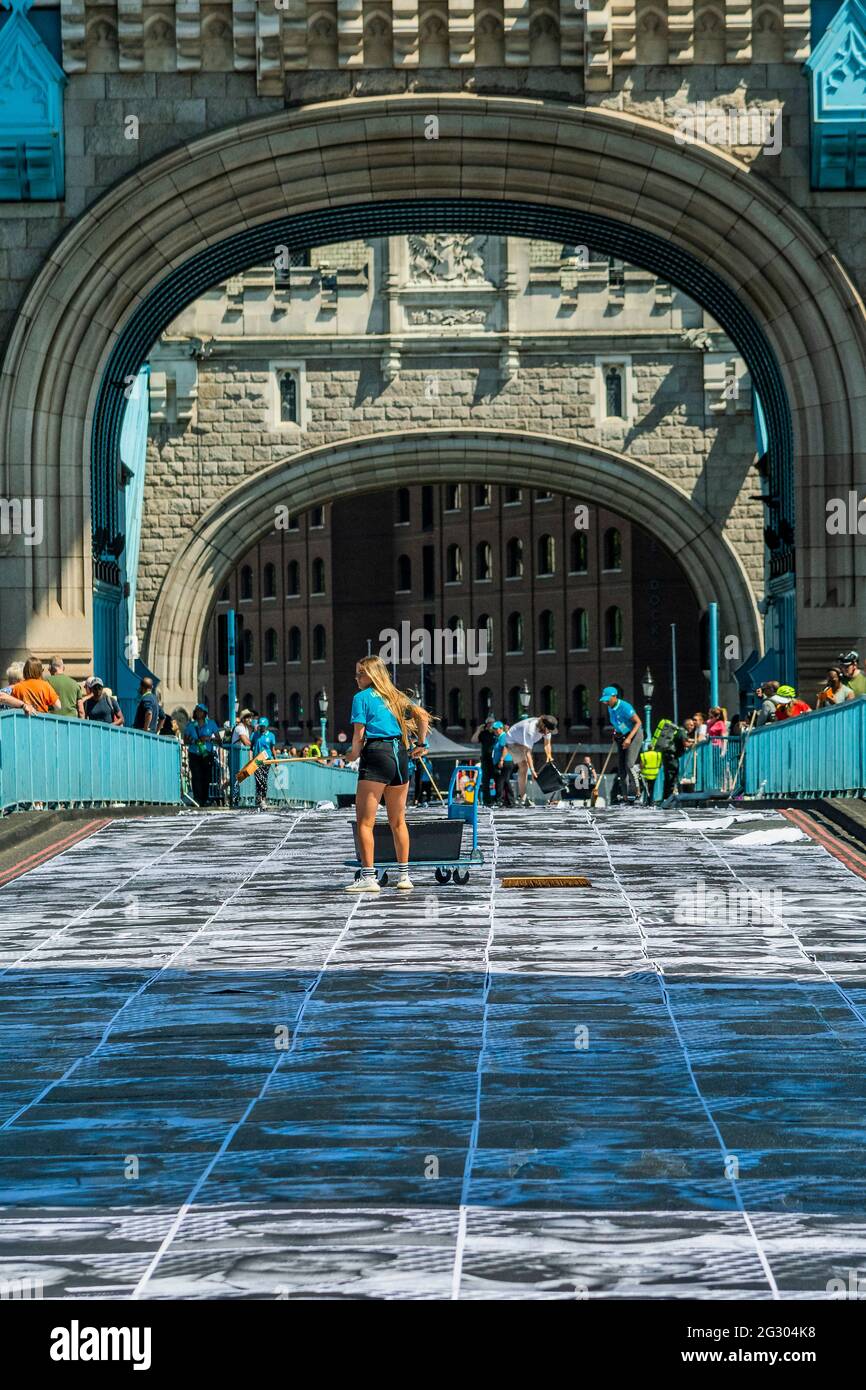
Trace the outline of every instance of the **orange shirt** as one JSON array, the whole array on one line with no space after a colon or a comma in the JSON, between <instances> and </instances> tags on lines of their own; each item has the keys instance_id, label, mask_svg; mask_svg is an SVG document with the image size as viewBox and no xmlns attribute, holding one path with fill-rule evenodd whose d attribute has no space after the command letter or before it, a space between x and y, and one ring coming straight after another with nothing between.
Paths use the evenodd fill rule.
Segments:
<instances>
[{"instance_id":1,"label":"orange shirt","mask_svg":"<svg viewBox=\"0 0 866 1390\"><path fill-rule=\"evenodd\" d=\"M57 693L47 681L40 678L23 680L14 685L11 692L14 697L24 702L40 712L53 712L59 700Z\"/></svg>"}]
</instances>

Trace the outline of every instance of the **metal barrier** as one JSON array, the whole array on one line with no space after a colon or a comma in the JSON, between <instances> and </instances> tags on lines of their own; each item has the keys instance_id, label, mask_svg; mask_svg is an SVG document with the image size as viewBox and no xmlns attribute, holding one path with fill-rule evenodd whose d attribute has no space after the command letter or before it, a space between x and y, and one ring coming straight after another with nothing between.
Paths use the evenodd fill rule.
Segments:
<instances>
[{"instance_id":1,"label":"metal barrier","mask_svg":"<svg viewBox=\"0 0 866 1390\"><path fill-rule=\"evenodd\" d=\"M44 714L31 716L6 709L0 713L0 812L40 805L45 806L112 803L180 805L181 795L181 749L176 739L90 721Z\"/></svg>"},{"instance_id":2,"label":"metal barrier","mask_svg":"<svg viewBox=\"0 0 866 1390\"><path fill-rule=\"evenodd\" d=\"M749 737L745 762L745 792L747 796L813 799L817 797L866 795L866 698L861 697L846 703L773 723L756 730Z\"/></svg>"},{"instance_id":3,"label":"metal barrier","mask_svg":"<svg viewBox=\"0 0 866 1390\"><path fill-rule=\"evenodd\" d=\"M679 786L681 792L700 794L713 793L723 795L731 794L737 790L742 775L738 775L743 740L739 737L725 737L719 744L706 739L680 757Z\"/></svg>"},{"instance_id":4,"label":"metal barrier","mask_svg":"<svg viewBox=\"0 0 866 1390\"><path fill-rule=\"evenodd\" d=\"M319 801L330 800L337 804L337 795L354 795L357 783L357 772L347 768L336 768L317 761L285 758L279 760L278 766L269 768L267 799L270 804L314 805ZM231 805L231 790L238 771L250 758L249 750L237 745L217 748L210 791L212 802ZM255 804L255 777L249 777L240 783L236 804L246 807Z\"/></svg>"}]
</instances>

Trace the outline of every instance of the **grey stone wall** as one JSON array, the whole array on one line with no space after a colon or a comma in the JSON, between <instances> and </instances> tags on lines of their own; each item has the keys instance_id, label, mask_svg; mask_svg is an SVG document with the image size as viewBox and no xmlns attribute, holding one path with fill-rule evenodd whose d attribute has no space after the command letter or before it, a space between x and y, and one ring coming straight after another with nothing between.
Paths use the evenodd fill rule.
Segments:
<instances>
[{"instance_id":1,"label":"grey stone wall","mask_svg":"<svg viewBox=\"0 0 866 1390\"><path fill-rule=\"evenodd\" d=\"M390 384L381 379L378 358L307 359L308 429L290 433L272 428L270 379L267 363L207 359L201 363L194 419L184 426L154 425L149 452L136 610L142 635L171 557L201 516L225 494L248 478L301 450L361 435L410 428L484 427L539 432L601 445L629 454L680 486L719 521L740 555L758 594L763 586L762 517L760 504L747 498L761 489L751 466L755 447L750 413L743 410L706 417L701 354L681 352L632 359L637 420L629 429L597 428L594 404L595 368L593 359L534 354L510 381L500 381L495 356L470 366L452 366L443 358L413 359ZM430 400L430 380L436 383L436 396ZM293 506L288 487L284 504Z\"/></svg>"}]
</instances>

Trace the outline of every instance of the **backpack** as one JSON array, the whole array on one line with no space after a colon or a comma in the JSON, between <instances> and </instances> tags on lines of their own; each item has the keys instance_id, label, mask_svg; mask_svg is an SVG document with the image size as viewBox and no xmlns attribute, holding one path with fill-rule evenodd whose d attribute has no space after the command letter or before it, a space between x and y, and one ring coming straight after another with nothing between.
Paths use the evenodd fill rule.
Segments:
<instances>
[{"instance_id":1,"label":"backpack","mask_svg":"<svg viewBox=\"0 0 866 1390\"><path fill-rule=\"evenodd\" d=\"M652 737L651 746L655 751L662 753L672 748L680 731L679 726L668 719L661 719L657 725Z\"/></svg>"}]
</instances>

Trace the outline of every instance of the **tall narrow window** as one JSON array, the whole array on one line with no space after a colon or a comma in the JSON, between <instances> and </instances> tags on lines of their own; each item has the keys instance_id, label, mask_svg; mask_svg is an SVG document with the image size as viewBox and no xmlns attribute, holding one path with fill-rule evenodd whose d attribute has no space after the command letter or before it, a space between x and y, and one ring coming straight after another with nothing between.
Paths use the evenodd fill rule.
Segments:
<instances>
[{"instance_id":1,"label":"tall narrow window","mask_svg":"<svg viewBox=\"0 0 866 1390\"><path fill-rule=\"evenodd\" d=\"M549 685L542 688L541 696L542 708L543 713L554 716L558 716L558 694L555 687Z\"/></svg>"},{"instance_id":2,"label":"tall narrow window","mask_svg":"<svg viewBox=\"0 0 866 1390\"><path fill-rule=\"evenodd\" d=\"M251 600L253 596L253 574L252 569L249 565L245 565L241 570L240 581L240 596L241 600Z\"/></svg>"},{"instance_id":3,"label":"tall narrow window","mask_svg":"<svg viewBox=\"0 0 866 1390\"><path fill-rule=\"evenodd\" d=\"M539 576L548 576L555 573L555 545L554 538L549 535L542 535L537 541L537 561L538 565L537 572Z\"/></svg>"},{"instance_id":4,"label":"tall narrow window","mask_svg":"<svg viewBox=\"0 0 866 1390\"><path fill-rule=\"evenodd\" d=\"M460 484L447 484L445 490L445 509L450 511L455 510L460 510L462 507L462 488Z\"/></svg>"},{"instance_id":5,"label":"tall narrow window","mask_svg":"<svg viewBox=\"0 0 866 1390\"><path fill-rule=\"evenodd\" d=\"M278 703L276 694L271 692L266 695L266 707L267 717L272 725L276 723L278 711Z\"/></svg>"},{"instance_id":6,"label":"tall narrow window","mask_svg":"<svg viewBox=\"0 0 866 1390\"><path fill-rule=\"evenodd\" d=\"M513 537L508 540L506 547L506 574L508 578L520 578L523 574L523 543L521 539Z\"/></svg>"},{"instance_id":7,"label":"tall narrow window","mask_svg":"<svg viewBox=\"0 0 866 1390\"><path fill-rule=\"evenodd\" d=\"M453 544L448 547L446 554L446 581L452 583L461 583L463 578L463 569L462 554L459 546Z\"/></svg>"},{"instance_id":8,"label":"tall narrow window","mask_svg":"<svg viewBox=\"0 0 866 1390\"><path fill-rule=\"evenodd\" d=\"M293 692L290 697L289 702L289 723L292 728L300 728L303 712L301 697L298 692Z\"/></svg>"},{"instance_id":9,"label":"tall narrow window","mask_svg":"<svg viewBox=\"0 0 866 1390\"><path fill-rule=\"evenodd\" d=\"M408 488L402 488L397 491L396 497L395 516L395 524L408 524L410 521L410 492Z\"/></svg>"},{"instance_id":10,"label":"tall narrow window","mask_svg":"<svg viewBox=\"0 0 866 1390\"><path fill-rule=\"evenodd\" d=\"M253 636L252 630L245 627L242 631L242 643L243 661L245 666L252 664L254 659Z\"/></svg>"},{"instance_id":11,"label":"tall narrow window","mask_svg":"<svg viewBox=\"0 0 866 1390\"><path fill-rule=\"evenodd\" d=\"M299 424L299 398L297 374L292 371L282 371L279 375L279 393L280 423Z\"/></svg>"},{"instance_id":12,"label":"tall narrow window","mask_svg":"<svg viewBox=\"0 0 866 1390\"><path fill-rule=\"evenodd\" d=\"M399 555L397 562L397 582L396 586L398 591L407 592L411 590L412 585L411 564L411 558L407 555Z\"/></svg>"},{"instance_id":13,"label":"tall narrow window","mask_svg":"<svg viewBox=\"0 0 866 1390\"><path fill-rule=\"evenodd\" d=\"M616 571L622 569L622 540L620 531L616 528L608 528L605 532L603 540L603 568L607 571Z\"/></svg>"},{"instance_id":14,"label":"tall narrow window","mask_svg":"<svg viewBox=\"0 0 866 1390\"><path fill-rule=\"evenodd\" d=\"M455 687L450 690L448 698L448 721L450 726L455 727L463 726L465 719L464 714L463 695L462 691L459 687Z\"/></svg>"},{"instance_id":15,"label":"tall narrow window","mask_svg":"<svg viewBox=\"0 0 866 1390\"><path fill-rule=\"evenodd\" d=\"M313 630L312 641L312 661L324 661L326 658L326 635L325 628L321 625L316 625Z\"/></svg>"},{"instance_id":16,"label":"tall narrow window","mask_svg":"<svg viewBox=\"0 0 866 1390\"><path fill-rule=\"evenodd\" d=\"M264 661L269 664L277 661L277 632L272 628L266 629L264 640Z\"/></svg>"},{"instance_id":17,"label":"tall narrow window","mask_svg":"<svg viewBox=\"0 0 866 1390\"><path fill-rule=\"evenodd\" d=\"M286 661L292 663L296 663L301 661L301 653L302 647L300 627L294 626L289 629L286 653Z\"/></svg>"},{"instance_id":18,"label":"tall narrow window","mask_svg":"<svg viewBox=\"0 0 866 1390\"><path fill-rule=\"evenodd\" d=\"M605 414L607 418L623 419L624 413L623 408L624 396L622 367L611 366L605 370Z\"/></svg>"},{"instance_id":19,"label":"tall narrow window","mask_svg":"<svg viewBox=\"0 0 866 1390\"><path fill-rule=\"evenodd\" d=\"M494 624L493 617L486 614L481 614L477 620L477 625L479 633L484 635L486 642L486 652L489 656L494 650Z\"/></svg>"},{"instance_id":20,"label":"tall narrow window","mask_svg":"<svg viewBox=\"0 0 866 1390\"><path fill-rule=\"evenodd\" d=\"M522 652L523 648L523 620L521 614L516 612L509 615L507 622L507 649L510 654Z\"/></svg>"},{"instance_id":21,"label":"tall narrow window","mask_svg":"<svg viewBox=\"0 0 866 1390\"><path fill-rule=\"evenodd\" d=\"M555 641L554 618L552 611L545 610L540 613L538 621L538 647L540 652L552 652L555 648Z\"/></svg>"},{"instance_id":22,"label":"tall narrow window","mask_svg":"<svg viewBox=\"0 0 866 1390\"><path fill-rule=\"evenodd\" d=\"M292 560L288 563L287 570L287 595L292 596L297 596L300 592L300 567L298 561Z\"/></svg>"},{"instance_id":23,"label":"tall narrow window","mask_svg":"<svg viewBox=\"0 0 866 1390\"><path fill-rule=\"evenodd\" d=\"M507 716L509 723L517 722L523 718L523 713L520 701L521 688L517 686L510 687L508 698L508 707Z\"/></svg>"},{"instance_id":24,"label":"tall narrow window","mask_svg":"<svg viewBox=\"0 0 866 1390\"><path fill-rule=\"evenodd\" d=\"M622 610L615 605L606 610L605 619L605 647L611 649L618 649L623 647L623 619Z\"/></svg>"},{"instance_id":25,"label":"tall narrow window","mask_svg":"<svg viewBox=\"0 0 866 1390\"><path fill-rule=\"evenodd\" d=\"M514 506L519 505L522 500L522 489L517 487L505 487L505 493L504 504Z\"/></svg>"},{"instance_id":26,"label":"tall narrow window","mask_svg":"<svg viewBox=\"0 0 866 1390\"><path fill-rule=\"evenodd\" d=\"M325 590L325 565L324 561L320 556L313 559L311 570L312 594L324 594Z\"/></svg>"},{"instance_id":27,"label":"tall narrow window","mask_svg":"<svg viewBox=\"0 0 866 1390\"><path fill-rule=\"evenodd\" d=\"M569 564L570 572L576 574L583 574L587 572L588 566L588 540L585 532L573 532L570 541L570 555Z\"/></svg>"},{"instance_id":28,"label":"tall narrow window","mask_svg":"<svg viewBox=\"0 0 866 1390\"><path fill-rule=\"evenodd\" d=\"M577 650L584 650L588 648L588 615L586 610L581 607L572 611L571 624L571 648Z\"/></svg>"},{"instance_id":29,"label":"tall narrow window","mask_svg":"<svg viewBox=\"0 0 866 1390\"><path fill-rule=\"evenodd\" d=\"M572 724L579 726L590 726L590 713L587 686L583 684L579 684L572 689Z\"/></svg>"},{"instance_id":30,"label":"tall narrow window","mask_svg":"<svg viewBox=\"0 0 866 1390\"><path fill-rule=\"evenodd\" d=\"M476 580L487 581L492 579L493 562L491 546L485 540L476 545L476 561L475 574Z\"/></svg>"},{"instance_id":31,"label":"tall narrow window","mask_svg":"<svg viewBox=\"0 0 866 1390\"><path fill-rule=\"evenodd\" d=\"M475 508L486 508L490 506L491 502L491 489L489 485L482 484L475 487L475 497L474 504Z\"/></svg>"},{"instance_id":32,"label":"tall narrow window","mask_svg":"<svg viewBox=\"0 0 866 1390\"><path fill-rule=\"evenodd\" d=\"M264 565L263 578L263 598L274 598L276 595L276 575L275 566L271 563Z\"/></svg>"},{"instance_id":33,"label":"tall narrow window","mask_svg":"<svg viewBox=\"0 0 866 1390\"><path fill-rule=\"evenodd\" d=\"M310 527L319 529L324 527L324 507L318 506L312 509L310 513Z\"/></svg>"},{"instance_id":34,"label":"tall narrow window","mask_svg":"<svg viewBox=\"0 0 866 1390\"><path fill-rule=\"evenodd\" d=\"M494 713L494 699L493 692L489 687L484 687L479 691L478 700L478 705L479 721L482 721Z\"/></svg>"}]
</instances>

